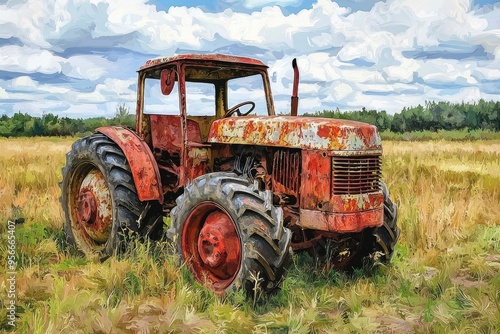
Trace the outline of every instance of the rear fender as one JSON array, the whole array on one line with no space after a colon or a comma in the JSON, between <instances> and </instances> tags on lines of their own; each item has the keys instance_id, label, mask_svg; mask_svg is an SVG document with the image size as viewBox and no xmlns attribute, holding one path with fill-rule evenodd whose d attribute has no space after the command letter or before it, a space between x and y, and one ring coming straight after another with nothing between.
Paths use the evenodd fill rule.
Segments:
<instances>
[{"instance_id":1,"label":"rear fender","mask_svg":"<svg viewBox=\"0 0 500 334\"><path fill-rule=\"evenodd\" d=\"M96 132L102 133L116 143L122 150L129 164L133 177L139 200L144 201L156 200L162 204L163 198L161 179L157 163L148 145L133 131L126 128L113 126L97 127Z\"/></svg>"}]
</instances>

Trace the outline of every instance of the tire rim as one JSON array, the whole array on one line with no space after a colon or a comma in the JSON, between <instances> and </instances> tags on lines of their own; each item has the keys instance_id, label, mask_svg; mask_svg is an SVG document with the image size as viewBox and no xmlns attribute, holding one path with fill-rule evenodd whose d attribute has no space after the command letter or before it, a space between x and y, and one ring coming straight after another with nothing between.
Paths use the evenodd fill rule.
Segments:
<instances>
[{"instance_id":1,"label":"tire rim","mask_svg":"<svg viewBox=\"0 0 500 334\"><path fill-rule=\"evenodd\" d=\"M241 262L241 245L234 221L231 217L223 208L216 204L211 202L205 202L197 205L190 213L185 222L182 233L182 239L181 244L183 256L196 280L212 289L215 293L221 293L232 283L239 271Z\"/></svg>"},{"instance_id":2,"label":"tire rim","mask_svg":"<svg viewBox=\"0 0 500 334\"><path fill-rule=\"evenodd\" d=\"M83 247L91 251L98 251L103 249L111 234L112 222L112 200L106 180L103 174L97 168L93 167L87 168L81 168L75 172L73 185L71 188L72 199L70 202L70 207L72 227L75 238L83 242Z\"/></svg>"}]
</instances>

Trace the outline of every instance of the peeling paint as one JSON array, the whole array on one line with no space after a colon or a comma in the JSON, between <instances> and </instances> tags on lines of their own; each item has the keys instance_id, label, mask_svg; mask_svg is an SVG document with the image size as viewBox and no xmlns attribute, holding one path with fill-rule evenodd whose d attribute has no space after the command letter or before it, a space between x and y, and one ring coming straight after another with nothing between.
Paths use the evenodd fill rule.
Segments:
<instances>
[{"instance_id":1,"label":"peeling paint","mask_svg":"<svg viewBox=\"0 0 500 334\"><path fill-rule=\"evenodd\" d=\"M382 150L381 141L376 127L368 124L351 121L311 117L273 116L255 117L235 117L216 120L212 124L208 138L208 143L217 143L259 145L281 147L299 148L308 150L353 151Z\"/></svg>"},{"instance_id":2,"label":"peeling paint","mask_svg":"<svg viewBox=\"0 0 500 334\"><path fill-rule=\"evenodd\" d=\"M77 202L77 215L80 225L88 236L94 241L100 243L105 243L108 239L111 232L112 222L112 202L107 183L102 173L97 169L93 169L85 177L80 187Z\"/></svg>"},{"instance_id":3,"label":"peeling paint","mask_svg":"<svg viewBox=\"0 0 500 334\"><path fill-rule=\"evenodd\" d=\"M149 147L136 133L129 129L121 127L110 126L97 128L95 132L100 132L108 137L120 147L128 161L137 191L138 196L141 201L152 200L157 200L163 204L163 194L159 170L155 159Z\"/></svg>"},{"instance_id":4,"label":"peeling paint","mask_svg":"<svg viewBox=\"0 0 500 334\"><path fill-rule=\"evenodd\" d=\"M373 227L380 227L383 223L383 208L368 211L349 213L330 213L313 210L308 210L302 209L300 212L300 224L302 228L306 228L339 233L348 233L359 232L366 228Z\"/></svg>"},{"instance_id":5,"label":"peeling paint","mask_svg":"<svg viewBox=\"0 0 500 334\"><path fill-rule=\"evenodd\" d=\"M145 64L141 66L140 70L144 70L153 67L161 65L165 65L173 62L185 60L194 61L213 61L228 62L238 64L242 63L247 64L268 67L259 60L250 58L218 54L185 54L181 55L166 57L161 57L153 59L147 60Z\"/></svg>"}]
</instances>

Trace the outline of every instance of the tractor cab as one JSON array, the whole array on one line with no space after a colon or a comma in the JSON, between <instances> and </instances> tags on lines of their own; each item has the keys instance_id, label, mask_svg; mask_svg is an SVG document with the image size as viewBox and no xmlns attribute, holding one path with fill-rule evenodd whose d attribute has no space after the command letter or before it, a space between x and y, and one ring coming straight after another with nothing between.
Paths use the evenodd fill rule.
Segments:
<instances>
[{"instance_id":1,"label":"tractor cab","mask_svg":"<svg viewBox=\"0 0 500 334\"><path fill-rule=\"evenodd\" d=\"M267 66L257 60L241 57L217 55L183 55L151 60L139 69L137 115L137 132L146 138L154 130L151 124L151 114L155 120L162 119L158 116L176 116L184 120L190 119L199 124L202 140L206 140L211 122L216 119L233 116L258 115L275 115L267 70ZM184 139L189 139L182 133L176 131L175 136L182 134ZM173 120L171 117L165 119Z\"/></svg>"},{"instance_id":2,"label":"tractor cab","mask_svg":"<svg viewBox=\"0 0 500 334\"><path fill-rule=\"evenodd\" d=\"M252 115L265 116L274 114L274 107L266 65L257 60L241 57L221 55L184 55L150 60L139 70L136 131L151 147L161 169L173 172L165 181L170 190L175 191L191 180L207 171L210 152L207 142L210 128L214 120L229 117ZM167 165L162 165L161 160L169 161Z\"/></svg>"}]
</instances>

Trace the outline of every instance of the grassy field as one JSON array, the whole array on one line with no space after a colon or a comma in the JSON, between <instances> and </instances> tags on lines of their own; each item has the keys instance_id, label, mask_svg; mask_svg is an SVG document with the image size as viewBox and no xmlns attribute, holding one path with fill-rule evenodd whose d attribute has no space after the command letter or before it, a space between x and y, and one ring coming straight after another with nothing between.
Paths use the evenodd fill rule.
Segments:
<instances>
[{"instance_id":1,"label":"grassy field","mask_svg":"<svg viewBox=\"0 0 500 334\"><path fill-rule=\"evenodd\" d=\"M383 172L393 199L399 206L399 222L402 232L391 267L379 266L371 276L360 271L350 275L333 271L324 272L306 255L297 256L280 293L263 302L248 301L239 293L220 299L192 281L185 268L177 268L168 254L169 244L137 244L126 257L112 258L101 264L78 257L66 249L61 229L63 220L58 197L62 166L73 139L0 139L0 281L3 295L7 288L8 219L24 217L26 222L16 225L17 272L16 277L17 316L15 330L19 333L336 333L500 333L500 140L459 142L439 141L415 142L385 142ZM0 330L11 331L6 307L0 309Z\"/></svg>"}]
</instances>

